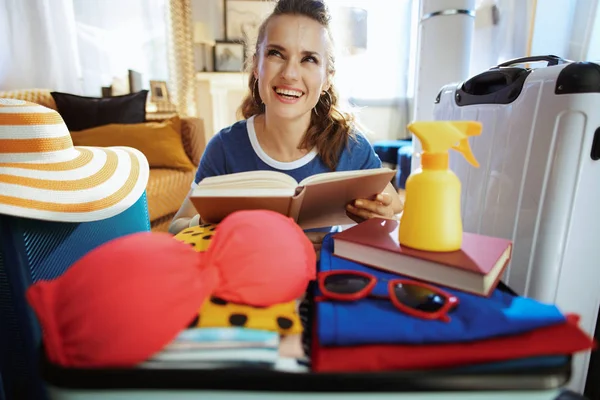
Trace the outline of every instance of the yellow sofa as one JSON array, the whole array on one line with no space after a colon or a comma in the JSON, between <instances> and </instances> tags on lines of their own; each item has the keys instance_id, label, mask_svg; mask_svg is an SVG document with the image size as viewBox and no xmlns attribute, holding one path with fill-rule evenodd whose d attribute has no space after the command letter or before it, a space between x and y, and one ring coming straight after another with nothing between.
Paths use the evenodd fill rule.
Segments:
<instances>
[{"instance_id":1,"label":"yellow sofa","mask_svg":"<svg viewBox=\"0 0 600 400\"><path fill-rule=\"evenodd\" d=\"M150 175L146 191L152 231L167 231L169 224L185 198L188 192L195 173L194 171L184 171L166 168L150 168ZM203 120L198 118L181 118L181 132L183 145L186 153L193 165L197 167L206 145L207 139L205 135ZM56 110L57 108L49 90L43 89L26 89L28 90L0 91L0 98L12 98L30 101Z\"/></svg>"}]
</instances>

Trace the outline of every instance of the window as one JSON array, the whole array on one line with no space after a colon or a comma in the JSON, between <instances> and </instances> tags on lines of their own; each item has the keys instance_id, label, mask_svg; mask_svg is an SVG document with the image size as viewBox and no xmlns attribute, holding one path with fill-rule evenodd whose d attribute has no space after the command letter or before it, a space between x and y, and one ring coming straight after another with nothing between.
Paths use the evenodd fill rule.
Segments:
<instances>
[{"instance_id":1,"label":"window","mask_svg":"<svg viewBox=\"0 0 600 400\"><path fill-rule=\"evenodd\" d=\"M411 37L411 16L413 0L326 0L332 16L332 30L336 46L336 86L341 96L359 105L363 102L375 102L391 103L407 97L408 90L409 64Z\"/></svg>"},{"instance_id":2,"label":"window","mask_svg":"<svg viewBox=\"0 0 600 400\"><path fill-rule=\"evenodd\" d=\"M91 96L100 96L102 86L110 86L114 77L126 78L128 69L132 69L142 74L144 87L148 87L150 80L168 80L167 33L168 0L73 0L82 77L83 94Z\"/></svg>"}]
</instances>

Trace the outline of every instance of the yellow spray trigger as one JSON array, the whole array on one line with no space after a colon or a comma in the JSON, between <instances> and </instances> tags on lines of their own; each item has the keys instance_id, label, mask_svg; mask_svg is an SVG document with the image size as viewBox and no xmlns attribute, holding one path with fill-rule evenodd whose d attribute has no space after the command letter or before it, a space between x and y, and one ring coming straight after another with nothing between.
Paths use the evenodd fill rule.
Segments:
<instances>
[{"instance_id":1,"label":"yellow spray trigger","mask_svg":"<svg viewBox=\"0 0 600 400\"><path fill-rule=\"evenodd\" d=\"M476 167L480 166L473 153L471 149L468 141L468 137L473 136L477 136L481 134L482 128L482 123L475 121L453 121L452 124L458 129L468 136L466 138L460 140L458 145L451 148L461 153L468 162L472 165Z\"/></svg>"},{"instance_id":2,"label":"yellow spray trigger","mask_svg":"<svg viewBox=\"0 0 600 400\"><path fill-rule=\"evenodd\" d=\"M452 146L452 150L453 149L461 153L468 162L475 167L479 167L480 166L473 153L471 149L469 144L468 139L464 139L459 142L458 146Z\"/></svg>"},{"instance_id":3,"label":"yellow spray trigger","mask_svg":"<svg viewBox=\"0 0 600 400\"><path fill-rule=\"evenodd\" d=\"M479 167L479 165L473 154L468 141L468 137L480 135L482 130L482 124L477 121L420 121L409 124L408 128L421 142L424 154L433 154L447 153L450 149L454 149L462 154L468 162L474 166Z\"/></svg>"}]
</instances>

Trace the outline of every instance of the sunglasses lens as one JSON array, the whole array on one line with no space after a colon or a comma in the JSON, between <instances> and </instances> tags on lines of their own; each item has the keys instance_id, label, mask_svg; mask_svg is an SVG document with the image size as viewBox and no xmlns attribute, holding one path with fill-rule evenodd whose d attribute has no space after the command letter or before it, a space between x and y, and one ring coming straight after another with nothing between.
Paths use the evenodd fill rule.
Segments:
<instances>
[{"instance_id":1,"label":"sunglasses lens","mask_svg":"<svg viewBox=\"0 0 600 400\"><path fill-rule=\"evenodd\" d=\"M332 275L327 277L324 282L325 289L333 293L342 294L352 294L357 293L364 289L368 285L370 281L368 278L356 275L346 274L340 274L338 275Z\"/></svg>"},{"instance_id":2,"label":"sunglasses lens","mask_svg":"<svg viewBox=\"0 0 600 400\"><path fill-rule=\"evenodd\" d=\"M447 301L446 297L426 288L412 284L405 284L399 283L394 286L394 295L399 302L411 308L425 312L435 312L441 309Z\"/></svg>"}]
</instances>

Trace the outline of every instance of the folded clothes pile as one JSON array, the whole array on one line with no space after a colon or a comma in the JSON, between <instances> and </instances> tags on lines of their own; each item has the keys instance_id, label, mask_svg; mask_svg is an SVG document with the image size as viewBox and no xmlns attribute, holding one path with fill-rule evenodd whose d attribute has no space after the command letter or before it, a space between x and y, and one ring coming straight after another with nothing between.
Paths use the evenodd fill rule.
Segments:
<instances>
[{"instance_id":1,"label":"folded clothes pile","mask_svg":"<svg viewBox=\"0 0 600 400\"><path fill-rule=\"evenodd\" d=\"M316 294L316 306L312 339L312 369L316 371L361 371L430 369L479 365L508 361L530 366L534 358L538 366L557 361L556 356L567 357L577 352L592 349L594 341L578 327L578 316L562 314L554 305L544 304L535 300L515 295L501 285L488 298L439 286L439 296L435 289L429 293L412 293L413 299L391 299L387 283L401 276L334 256L332 236L328 234L323 243L321 253ZM353 301L339 301L323 293L334 290L342 293L350 291L361 281L348 272L358 271L357 276L371 276L376 282L369 295ZM403 301L425 313L443 309L443 303L449 297L457 297L456 306L449 308L443 318L428 319L401 311L393 302ZM337 280L324 281L323 276L336 277L335 271L341 271Z\"/></svg>"}]
</instances>

